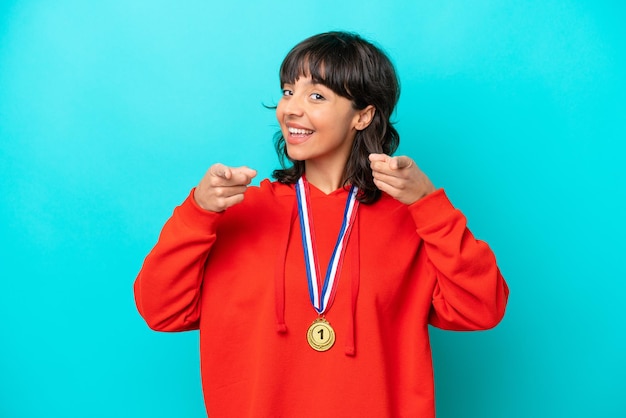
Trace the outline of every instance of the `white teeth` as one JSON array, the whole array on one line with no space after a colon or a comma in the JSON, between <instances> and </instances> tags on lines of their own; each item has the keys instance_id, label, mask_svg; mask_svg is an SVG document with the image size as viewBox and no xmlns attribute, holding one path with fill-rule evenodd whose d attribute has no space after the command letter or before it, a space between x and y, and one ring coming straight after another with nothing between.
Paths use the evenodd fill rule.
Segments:
<instances>
[{"instance_id":1,"label":"white teeth","mask_svg":"<svg viewBox=\"0 0 626 418\"><path fill-rule=\"evenodd\" d=\"M293 128L289 127L291 128L288 128L289 133L293 134L300 135L312 134L314 132L310 130Z\"/></svg>"}]
</instances>

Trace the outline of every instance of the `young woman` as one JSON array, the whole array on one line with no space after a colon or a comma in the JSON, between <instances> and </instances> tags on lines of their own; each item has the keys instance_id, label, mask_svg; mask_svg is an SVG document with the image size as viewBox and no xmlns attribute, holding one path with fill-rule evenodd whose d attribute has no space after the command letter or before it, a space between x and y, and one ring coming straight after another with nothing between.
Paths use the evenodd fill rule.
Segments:
<instances>
[{"instance_id":1,"label":"young woman","mask_svg":"<svg viewBox=\"0 0 626 418\"><path fill-rule=\"evenodd\" d=\"M134 285L137 307L151 328L161 331L200 330L202 382L209 417L434 417L433 373L427 325L453 330L479 330L494 327L504 314L508 291L489 246L473 237L463 216L408 156L392 156L400 139L390 120L400 92L393 64L382 51L357 35L333 31L308 38L290 50L279 71L283 95L275 111L281 129L276 146L284 168L274 172L275 181L263 180L259 187L248 186L257 172L249 168L214 164L165 225L158 242L147 257Z\"/></svg>"}]
</instances>

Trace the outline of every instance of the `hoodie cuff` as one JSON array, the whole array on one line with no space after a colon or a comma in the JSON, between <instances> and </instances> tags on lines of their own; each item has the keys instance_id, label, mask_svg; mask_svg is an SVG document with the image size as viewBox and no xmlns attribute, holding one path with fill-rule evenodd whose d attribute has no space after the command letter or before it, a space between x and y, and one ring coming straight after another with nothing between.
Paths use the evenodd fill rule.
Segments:
<instances>
[{"instance_id":1,"label":"hoodie cuff","mask_svg":"<svg viewBox=\"0 0 626 418\"><path fill-rule=\"evenodd\" d=\"M190 228L210 234L214 234L215 232L218 220L223 216L224 212L215 212L203 209L196 203L194 196L195 188L193 188L188 196L181 205L176 208L175 213L184 224Z\"/></svg>"},{"instance_id":2,"label":"hoodie cuff","mask_svg":"<svg viewBox=\"0 0 626 418\"><path fill-rule=\"evenodd\" d=\"M459 211L455 209L445 193L444 189L437 189L437 190L408 206L418 232L430 230L432 227L436 227L449 222L451 217L455 218L459 215Z\"/></svg>"}]
</instances>

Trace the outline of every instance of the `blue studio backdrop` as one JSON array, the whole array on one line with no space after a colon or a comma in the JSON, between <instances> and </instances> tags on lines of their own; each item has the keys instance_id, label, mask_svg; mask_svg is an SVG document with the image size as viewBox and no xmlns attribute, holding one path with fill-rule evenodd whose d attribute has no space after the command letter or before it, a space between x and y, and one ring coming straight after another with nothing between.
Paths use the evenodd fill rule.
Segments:
<instances>
[{"instance_id":1,"label":"blue studio backdrop","mask_svg":"<svg viewBox=\"0 0 626 418\"><path fill-rule=\"evenodd\" d=\"M394 118L402 138L400 153L410 155L467 216L473 233L491 245L512 291L506 317L496 330L474 333L432 332L439 418L626 417L626 324L622 300L626 288L625 247L626 115L626 7L623 1L582 0L506 1L319 1L315 3L285 1L184 1L111 0L102 2L2 0L0 12L0 417L205 417L200 383L197 333L163 334L150 331L136 312L131 285L164 222L213 162L252 166L265 178L278 166L271 139L277 127L273 112L263 107L279 101L278 67L290 47L312 34L334 29L353 30L383 46L395 62L402 82L402 96Z\"/></svg>"}]
</instances>

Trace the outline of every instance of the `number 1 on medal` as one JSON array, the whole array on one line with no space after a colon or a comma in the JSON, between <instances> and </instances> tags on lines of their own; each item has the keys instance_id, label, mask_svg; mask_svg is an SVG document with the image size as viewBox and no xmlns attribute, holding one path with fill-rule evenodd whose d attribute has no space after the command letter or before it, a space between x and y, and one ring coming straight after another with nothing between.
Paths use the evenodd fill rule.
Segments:
<instances>
[{"instance_id":1,"label":"number 1 on medal","mask_svg":"<svg viewBox=\"0 0 626 418\"><path fill-rule=\"evenodd\" d=\"M307 332L307 339L309 344L314 350L321 351L327 351L332 347L335 341L335 334L333 329L329 323L322 316L313 321Z\"/></svg>"}]
</instances>

